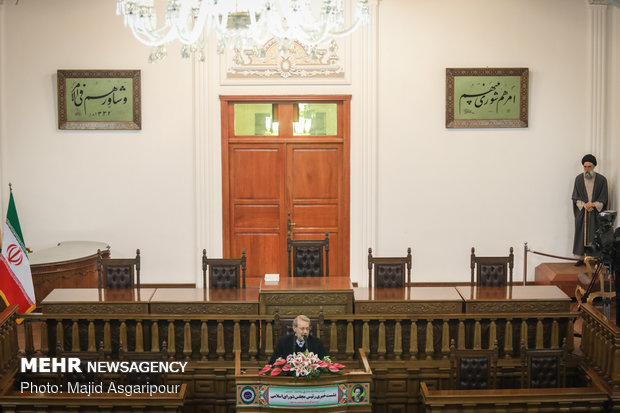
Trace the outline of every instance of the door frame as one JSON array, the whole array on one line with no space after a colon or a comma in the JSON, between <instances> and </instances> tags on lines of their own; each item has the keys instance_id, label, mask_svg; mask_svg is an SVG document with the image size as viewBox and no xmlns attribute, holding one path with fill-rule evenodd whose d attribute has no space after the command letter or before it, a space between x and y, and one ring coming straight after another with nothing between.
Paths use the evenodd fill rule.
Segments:
<instances>
[{"instance_id":1,"label":"door frame","mask_svg":"<svg viewBox=\"0 0 620 413\"><path fill-rule=\"evenodd\" d=\"M320 102L341 104L341 113L339 117L337 137L314 137L312 142L337 143L343 143L343 175L345 184L342 192L344 224L342 230L342 234L344 245L349 247L343 249L342 266L344 273L339 275L350 277L350 207L351 167L350 163L351 129L351 95L220 95L221 137L222 204L222 227L223 257L230 257L231 251L231 227L229 175L230 162L229 157L229 143L302 143L306 137L290 138L285 142L278 136L263 136L236 138L230 134L234 129L234 116L232 103L271 103Z\"/></svg>"}]
</instances>

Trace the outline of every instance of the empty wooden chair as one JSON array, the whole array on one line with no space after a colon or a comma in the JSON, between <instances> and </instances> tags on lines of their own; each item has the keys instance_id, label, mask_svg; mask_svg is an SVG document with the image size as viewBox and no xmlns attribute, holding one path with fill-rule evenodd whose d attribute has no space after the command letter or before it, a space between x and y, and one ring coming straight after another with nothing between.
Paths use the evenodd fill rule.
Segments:
<instances>
[{"instance_id":1,"label":"empty wooden chair","mask_svg":"<svg viewBox=\"0 0 620 413\"><path fill-rule=\"evenodd\" d=\"M403 287L411 284L411 273L412 261L411 248L407 248L407 255L404 257L373 257L372 252L372 248L368 248L368 272L369 286L390 288L391 287ZM374 283L372 278L374 268Z\"/></svg>"},{"instance_id":2,"label":"empty wooden chair","mask_svg":"<svg viewBox=\"0 0 620 413\"><path fill-rule=\"evenodd\" d=\"M243 248L241 258L235 259L213 258L207 258L206 249L203 249L202 260L203 282L203 288L207 288L207 284L210 288L219 289L246 288L246 252ZM208 271L209 279L208 284L206 279Z\"/></svg>"},{"instance_id":3,"label":"empty wooden chair","mask_svg":"<svg viewBox=\"0 0 620 413\"><path fill-rule=\"evenodd\" d=\"M287 237L288 271L289 277L329 277L329 233L325 231L325 238L322 240L291 240L290 231Z\"/></svg>"},{"instance_id":4,"label":"empty wooden chair","mask_svg":"<svg viewBox=\"0 0 620 413\"><path fill-rule=\"evenodd\" d=\"M468 390L491 389L496 388L497 364L498 355L497 342L491 349L456 349L452 339L450 347L450 362L453 388L457 390Z\"/></svg>"},{"instance_id":5,"label":"empty wooden chair","mask_svg":"<svg viewBox=\"0 0 620 413\"><path fill-rule=\"evenodd\" d=\"M475 248L471 247L471 283L480 286L501 286L512 285L513 277L514 259L513 248L510 246L509 255L504 257L479 257L475 255Z\"/></svg>"},{"instance_id":6,"label":"empty wooden chair","mask_svg":"<svg viewBox=\"0 0 620 413\"><path fill-rule=\"evenodd\" d=\"M565 383L566 369L565 365L566 351L565 338L563 348L551 349L527 349L523 342L521 345L521 380L522 388L551 388L564 387Z\"/></svg>"},{"instance_id":7,"label":"empty wooden chair","mask_svg":"<svg viewBox=\"0 0 620 413\"><path fill-rule=\"evenodd\" d=\"M140 288L140 250L136 249L136 258L103 258L101 250L97 250L98 287L109 289L125 289Z\"/></svg>"}]
</instances>

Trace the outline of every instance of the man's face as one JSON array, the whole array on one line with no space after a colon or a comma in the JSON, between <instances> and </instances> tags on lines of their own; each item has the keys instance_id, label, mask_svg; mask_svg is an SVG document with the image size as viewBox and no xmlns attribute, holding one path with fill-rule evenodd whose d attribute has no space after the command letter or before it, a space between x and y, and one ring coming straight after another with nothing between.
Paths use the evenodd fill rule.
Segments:
<instances>
[{"instance_id":1,"label":"man's face","mask_svg":"<svg viewBox=\"0 0 620 413\"><path fill-rule=\"evenodd\" d=\"M584 172L591 171L595 168L594 164L590 162L586 162L583 164L584 170Z\"/></svg>"},{"instance_id":2,"label":"man's face","mask_svg":"<svg viewBox=\"0 0 620 413\"><path fill-rule=\"evenodd\" d=\"M299 339L305 339L309 335L310 329L310 323L306 321L299 319L297 319L297 326L293 326L293 329L298 340Z\"/></svg>"}]
</instances>

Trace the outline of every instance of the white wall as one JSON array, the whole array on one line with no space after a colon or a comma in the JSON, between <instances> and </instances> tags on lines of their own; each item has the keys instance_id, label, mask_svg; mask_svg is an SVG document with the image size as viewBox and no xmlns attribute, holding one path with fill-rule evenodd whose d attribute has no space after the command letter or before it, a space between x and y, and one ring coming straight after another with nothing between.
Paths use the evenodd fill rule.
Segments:
<instances>
[{"instance_id":1,"label":"white wall","mask_svg":"<svg viewBox=\"0 0 620 413\"><path fill-rule=\"evenodd\" d=\"M475 246L479 255L506 255L510 246L516 249L515 278L522 279L523 245L526 241L532 249L571 257L573 221L570 200L573 178L579 171L587 135L586 33L587 19L587 2L579 0L461 1L388 1L381 3L380 66L379 200L379 253L401 254L409 244L414 249L415 281L468 281L470 247ZM530 71L529 127L522 129L445 129L445 67L528 67ZM537 257L530 255L529 280L533 279Z\"/></svg>"},{"instance_id":2,"label":"white wall","mask_svg":"<svg viewBox=\"0 0 620 413\"><path fill-rule=\"evenodd\" d=\"M16 4L12 1L3 3L4 22L1 33L3 54L2 75L2 124L3 200L2 209L6 210L8 182L12 182L19 215L26 243L35 250L52 246L64 240L88 240L109 242L115 257L132 257L139 246L142 252L142 272L144 282L183 282L196 272L197 257L194 250L193 211L192 67L190 62L173 57L162 65L149 65L147 61L149 49L139 44L115 14L115 2L63 0L43 1L24 0ZM142 130L138 132L124 131L62 131L57 129L56 74L57 69L140 69L142 73Z\"/></svg>"},{"instance_id":3,"label":"white wall","mask_svg":"<svg viewBox=\"0 0 620 413\"><path fill-rule=\"evenodd\" d=\"M381 0L379 10L377 178L378 183L376 255L403 255L408 245L414 249L414 281L468 281L470 246L475 246L480 255L506 255L509 245L516 248L516 279L521 279L523 242L529 242L531 249L570 256L573 220L569 202L573 177L581 170L579 160L588 146L587 36L588 14L587 0ZM138 43L114 13L115 1L51 0L22 0L16 5L11 0L0 6L0 130L2 210L6 209L8 181L12 181L26 243L36 249L54 245L57 241L81 239L110 242L114 256L131 256L137 246L143 251L143 283L194 282L198 275L198 253L204 246L215 255L221 252L221 197L219 101L219 94L352 94L352 201L359 200L361 135L367 114L360 102L364 68L358 31L354 43L352 85L279 85L221 86L216 55L195 73L192 64L179 58L177 49L170 50L167 60L152 66L147 63L148 48ZM141 132L105 131L58 131L57 123L55 73L57 69L141 69L143 128ZM445 67L528 67L530 71L530 127L522 129L445 129ZM351 202L351 245L360 248L361 205ZM352 279L363 283L365 262L352 262ZM200 185L209 185L216 197L197 201ZM612 104L617 114L619 103L619 83L614 78ZM617 7L613 12L613 36L618 39L620 20ZM196 93L205 93L206 109L195 107ZM617 41L612 47L613 68L620 67ZM203 219L209 235L204 240L196 229ZM539 260L530 254L529 280ZM617 136L620 124L613 119L610 130ZM366 256L352 250L351 257ZM618 160L620 147L613 147Z\"/></svg>"}]
</instances>

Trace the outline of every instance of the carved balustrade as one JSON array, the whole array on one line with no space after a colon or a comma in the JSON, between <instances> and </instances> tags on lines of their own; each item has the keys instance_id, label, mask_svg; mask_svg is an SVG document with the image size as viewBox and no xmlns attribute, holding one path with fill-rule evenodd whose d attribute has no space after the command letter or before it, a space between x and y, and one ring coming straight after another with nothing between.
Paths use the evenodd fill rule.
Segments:
<instances>
[{"instance_id":1,"label":"carved balustrade","mask_svg":"<svg viewBox=\"0 0 620 413\"><path fill-rule=\"evenodd\" d=\"M501 357L517 357L522 340L528 348L559 348L565 338L570 352L574 347L573 333L575 319L579 313L550 313L548 314L440 314L418 315L375 315L325 316L325 332L323 340L329 353L340 358L350 358L356 345L362 346L371 359L386 360L399 360L404 359L417 360L448 359L450 341L454 339L458 348L471 348L475 349L488 348L490 343L498 342Z\"/></svg>"},{"instance_id":2,"label":"carved balustrade","mask_svg":"<svg viewBox=\"0 0 620 413\"><path fill-rule=\"evenodd\" d=\"M16 315L17 307L15 304L6 308L0 315L0 377L14 369L17 362L18 347Z\"/></svg>"},{"instance_id":3,"label":"carved balustrade","mask_svg":"<svg viewBox=\"0 0 620 413\"><path fill-rule=\"evenodd\" d=\"M620 329L616 325L601 314L601 312L589 304L581 305L583 320L581 350L587 363L610 384L616 389L620 388Z\"/></svg>"},{"instance_id":4,"label":"carved balustrade","mask_svg":"<svg viewBox=\"0 0 620 413\"><path fill-rule=\"evenodd\" d=\"M125 352L134 353L160 352L165 341L169 358L174 359L199 360L232 360L233 350L241 350L244 360L266 359L273 353L273 339L269 339L267 333L273 330L273 316L260 317L255 315L215 315L211 316L189 315L161 315L139 314L116 315L108 314L40 314L32 313L27 315L24 324L27 345L24 350L26 355L53 355L59 353L96 353L101 347L105 356L111 358L117 357L121 344ZM30 323L40 322L40 344L36 351L34 346Z\"/></svg>"},{"instance_id":5,"label":"carved balustrade","mask_svg":"<svg viewBox=\"0 0 620 413\"><path fill-rule=\"evenodd\" d=\"M132 314L128 316L103 314L27 314L24 323L26 341L25 354L32 355L35 351L30 323L41 321L41 339L38 352L45 355L59 352L96 352L102 346L106 357L116 357L121 342L125 350L132 352L159 352L165 340L170 358L203 361L232 360L234 350L240 350L244 360L263 361L272 354L278 331L277 316L237 315L176 315ZM524 342L527 348L559 348L565 338L570 352L574 348L573 333L574 322L578 312L540 314L498 314L358 315L321 315L319 326L315 334L321 337L328 353L339 359L346 360L354 358L354 348L363 347L371 360L420 360L447 359L451 340L455 341L458 348L486 348L497 340L500 357L519 357L520 342ZM608 361L597 353L590 356L602 366ZM602 338L608 334L599 329L596 336Z\"/></svg>"}]
</instances>

